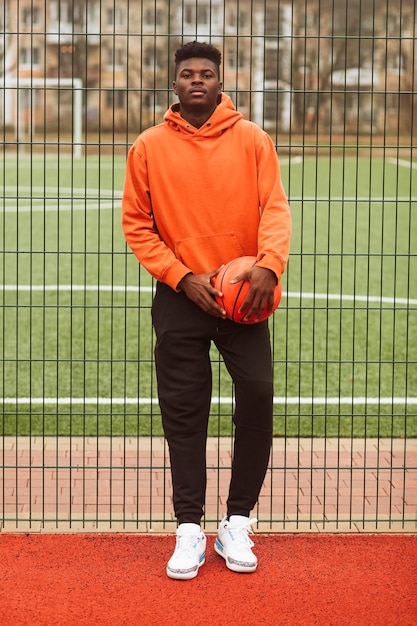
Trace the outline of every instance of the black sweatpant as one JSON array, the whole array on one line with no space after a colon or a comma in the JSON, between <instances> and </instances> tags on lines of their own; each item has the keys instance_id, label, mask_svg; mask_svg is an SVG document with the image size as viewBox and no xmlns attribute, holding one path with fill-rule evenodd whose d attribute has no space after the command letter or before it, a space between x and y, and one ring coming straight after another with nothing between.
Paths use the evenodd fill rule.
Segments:
<instances>
[{"instance_id":1,"label":"black sweatpant","mask_svg":"<svg viewBox=\"0 0 417 626\"><path fill-rule=\"evenodd\" d=\"M212 377L209 353L211 342L215 343L233 380L235 392L235 410L233 418L235 426L235 437L231 479L227 504L227 514L249 515L257 501L267 468L272 438L273 390L270 338L267 321L252 325L243 325L208 315L182 293L177 293L165 284L158 283L152 306L152 317L157 339L155 349L155 356L159 399L165 436L169 447L172 477L174 510L178 523L190 522L199 524L204 511L206 484L206 440L212 388Z\"/></svg>"}]
</instances>

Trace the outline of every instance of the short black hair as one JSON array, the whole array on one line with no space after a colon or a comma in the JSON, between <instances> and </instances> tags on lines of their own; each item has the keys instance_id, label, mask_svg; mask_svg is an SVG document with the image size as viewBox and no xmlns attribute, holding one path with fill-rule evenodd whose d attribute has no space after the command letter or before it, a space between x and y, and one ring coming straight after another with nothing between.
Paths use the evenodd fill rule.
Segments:
<instances>
[{"instance_id":1,"label":"short black hair","mask_svg":"<svg viewBox=\"0 0 417 626\"><path fill-rule=\"evenodd\" d=\"M210 44L204 42L192 41L185 44L178 49L175 54L175 68L176 72L179 64L186 59L195 58L203 58L208 59L214 63L217 67L220 76L221 53L217 48Z\"/></svg>"}]
</instances>

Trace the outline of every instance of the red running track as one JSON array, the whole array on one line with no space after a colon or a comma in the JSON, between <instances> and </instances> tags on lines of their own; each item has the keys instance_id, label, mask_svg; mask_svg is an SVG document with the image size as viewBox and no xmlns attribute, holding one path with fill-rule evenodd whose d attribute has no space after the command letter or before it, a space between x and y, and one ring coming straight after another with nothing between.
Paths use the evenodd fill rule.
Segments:
<instances>
[{"instance_id":1,"label":"red running track","mask_svg":"<svg viewBox=\"0 0 417 626\"><path fill-rule=\"evenodd\" d=\"M254 574L238 574L228 571L223 560L213 552L214 535L209 535L207 559L197 578L190 581L174 581L166 577L165 564L172 551L175 539L171 535L112 534L2 534L0 538L0 624L4 626L141 625L220 626L234 624L241 626L280 625L417 626L417 535L316 535L258 535L253 538L260 565Z\"/></svg>"}]
</instances>

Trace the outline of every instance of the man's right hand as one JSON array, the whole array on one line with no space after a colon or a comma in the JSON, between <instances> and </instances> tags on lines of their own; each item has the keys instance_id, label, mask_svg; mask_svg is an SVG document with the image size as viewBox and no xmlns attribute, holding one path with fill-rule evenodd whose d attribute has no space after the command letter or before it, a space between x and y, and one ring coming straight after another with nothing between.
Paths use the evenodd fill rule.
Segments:
<instances>
[{"instance_id":1,"label":"man's right hand","mask_svg":"<svg viewBox=\"0 0 417 626\"><path fill-rule=\"evenodd\" d=\"M212 280L222 268L223 266L211 272L200 274L194 274L190 273L184 276L177 287L186 294L189 299L199 306L202 310L211 315L225 319L226 317L226 311L219 305L215 299L215 295L222 296L221 292L215 289L212 284Z\"/></svg>"}]
</instances>

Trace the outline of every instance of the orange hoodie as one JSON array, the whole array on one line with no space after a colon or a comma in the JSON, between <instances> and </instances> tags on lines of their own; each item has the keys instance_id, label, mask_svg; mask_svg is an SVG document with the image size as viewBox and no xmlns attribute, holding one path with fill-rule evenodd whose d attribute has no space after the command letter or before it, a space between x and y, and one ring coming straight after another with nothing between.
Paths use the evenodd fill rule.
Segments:
<instances>
[{"instance_id":1,"label":"orange hoodie","mask_svg":"<svg viewBox=\"0 0 417 626\"><path fill-rule=\"evenodd\" d=\"M126 241L142 265L158 280L177 290L177 285L187 273L207 273L238 256L249 255L257 256L257 265L271 269L280 278L288 261L291 220L288 202L281 182L278 158L271 138L255 124L243 119L242 114L236 111L229 97L222 93L222 100L206 123L198 129L189 124L180 114L178 104L172 105L165 115L164 122L143 132L135 141L128 154L122 205L122 224Z\"/></svg>"}]
</instances>

